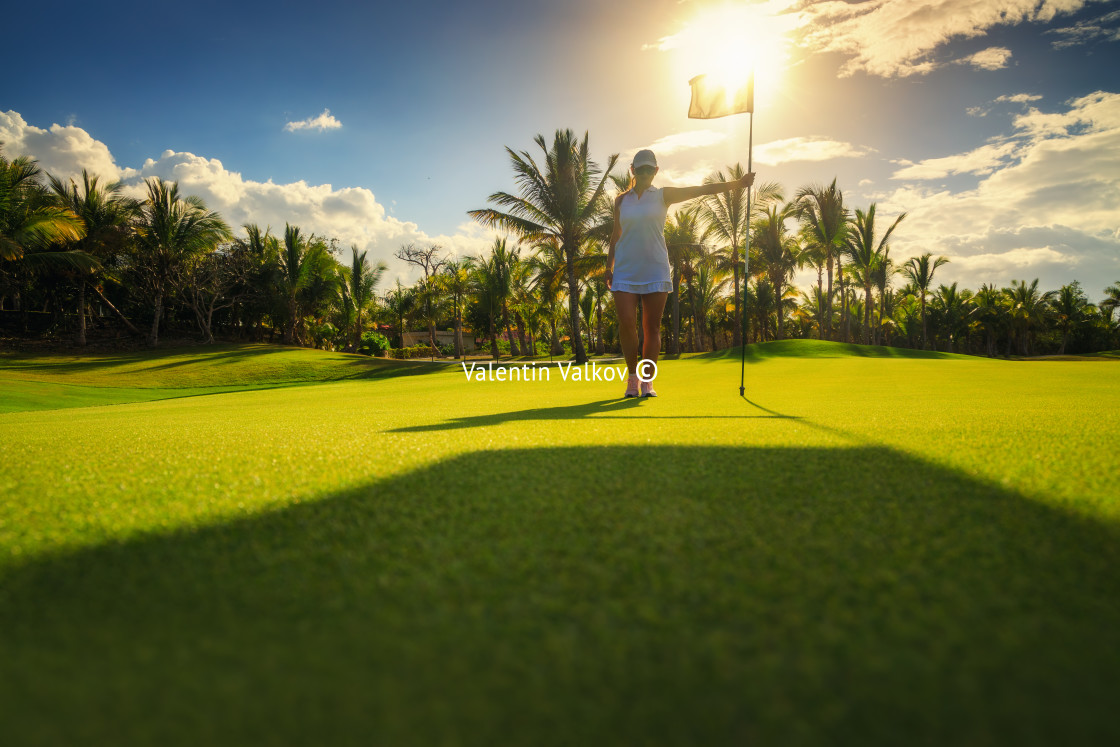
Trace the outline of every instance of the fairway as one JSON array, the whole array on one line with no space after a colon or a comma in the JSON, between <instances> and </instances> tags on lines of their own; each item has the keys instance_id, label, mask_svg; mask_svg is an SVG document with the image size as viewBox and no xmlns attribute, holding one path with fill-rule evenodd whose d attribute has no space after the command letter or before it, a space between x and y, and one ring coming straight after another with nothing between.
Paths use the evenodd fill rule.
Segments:
<instances>
[{"instance_id":1,"label":"fairway","mask_svg":"<svg viewBox=\"0 0 1120 747\"><path fill-rule=\"evenodd\" d=\"M1117 743L1120 728L1114 713L1120 658L1120 494L1120 360L1008 361L811 341L786 341L749 347L746 399L738 397L739 350L662 361L655 399L625 400L618 382L497 382L468 380L459 365L395 362L311 350L235 345L104 357L0 356L0 714L5 744L526 744L1028 745Z\"/></svg>"}]
</instances>

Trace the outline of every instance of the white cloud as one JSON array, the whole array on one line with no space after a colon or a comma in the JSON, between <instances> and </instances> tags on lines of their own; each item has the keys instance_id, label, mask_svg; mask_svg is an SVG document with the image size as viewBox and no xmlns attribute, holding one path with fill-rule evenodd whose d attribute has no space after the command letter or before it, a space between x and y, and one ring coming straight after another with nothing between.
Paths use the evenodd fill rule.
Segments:
<instances>
[{"instance_id":1,"label":"white cloud","mask_svg":"<svg viewBox=\"0 0 1120 747\"><path fill-rule=\"evenodd\" d=\"M42 170L62 178L79 177L83 168L107 181L113 181L121 178L122 172L105 144L92 138L86 131L78 127L53 124L48 130L30 125L15 111L0 112L0 140L3 144L3 152L8 158L31 154L37 159Z\"/></svg>"},{"instance_id":2,"label":"white cloud","mask_svg":"<svg viewBox=\"0 0 1120 747\"><path fill-rule=\"evenodd\" d=\"M978 69L991 71L1005 68L1012 55L1011 50L1001 47L992 47L980 51L959 61L959 63L970 65Z\"/></svg>"},{"instance_id":3,"label":"white cloud","mask_svg":"<svg viewBox=\"0 0 1120 747\"><path fill-rule=\"evenodd\" d=\"M716 145L726 141L728 137L727 133L709 129L701 129L678 133L660 138L652 144L644 147L654 151L657 156L667 155L685 150ZM625 159L620 159L620 162L629 163L640 148L628 154Z\"/></svg>"},{"instance_id":4,"label":"white cloud","mask_svg":"<svg viewBox=\"0 0 1120 747\"><path fill-rule=\"evenodd\" d=\"M970 107L966 110L969 115L981 117L985 116L998 104L1004 103L1021 104L1025 104L1040 100L1044 97L1040 95L1022 93L1010 95L1002 95L991 101L989 106Z\"/></svg>"},{"instance_id":5,"label":"white cloud","mask_svg":"<svg viewBox=\"0 0 1120 747\"><path fill-rule=\"evenodd\" d=\"M286 223L299 226L307 233L338 239L344 249L355 243L361 250L370 250L370 261L384 260L406 282L411 274L392 256L401 244L412 242L417 244L438 243L454 255L474 254L487 250L495 233L467 220L451 235L428 235L415 223L390 216L371 191L360 187L334 187L329 184L311 185L303 181L281 184L251 180L225 167L219 160L167 149L156 159L149 158L138 168L120 168L106 145L79 128L56 125L43 129L27 124L17 112L0 113L0 135L7 158L26 155L36 158L43 169L63 178L78 176L83 168L108 179L122 179L127 194L138 197L146 196L145 178L156 176L179 183L181 193L202 197L209 209L217 211L239 235L244 223L255 223L281 234Z\"/></svg>"},{"instance_id":6,"label":"white cloud","mask_svg":"<svg viewBox=\"0 0 1120 747\"><path fill-rule=\"evenodd\" d=\"M974 151L915 164L909 177L898 171L896 178L926 179L938 174L973 172L982 176L975 189L957 192L908 184L880 197L880 210L892 213L907 211L910 215L892 242L901 258L929 251L952 258L943 276L975 288L983 281L1007 284L1013 278L1039 279L1050 289L1079 278L1092 296L1120 278L1120 108L1120 94L1099 92L1068 102L1066 111L1042 112L1033 108L1013 119L1013 130L1004 142L986 145Z\"/></svg>"},{"instance_id":7,"label":"white cloud","mask_svg":"<svg viewBox=\"0 0 1120 747\"><path fill-rule=\"evenodd\" d=\"M316 130L321 132L330 129L337 129L342 127L342 123L336 118L330 114L329 109L325 109L322 113L316 117L298 121L289 122L285 125L284 130L289 132L293 132L301 130Z\"/></svg>"},{"instance_id":8,"label":"white cloud","mask_svg":"<svg viewBox=\"0 0 1120 747\"><path fill-rule=\"evenodd\" d=\"M1002 95L994 99L993 103L1028 103L1041 100L1043 96L1034 94L1020 93L1021 94L1007 95Z\"/></svg>"},{"instance_id":9,"label":"white cloud","mask_svg":"<svg viewBox=\"0 0 1120 747\"><path fill-rule=\"evenodd\" d=\"M945 63L934 58L934 53L949 41L983 37L993 27L1014 25L1023 22L1047 22L1059 15L1075 12L1092 0L902 0L867 0L851 3L840 0L826 0L803 6L799 11L804 39L811 49L821 52L837 52L850 57L840 70L843 77L860 71L883 77L900 77L927 73ZM1007 62L995 48L973 55L972 64L994 65Z\"/></svg>"},{"instance_id":10,"label":"white cloud","mask_svg":"<svg viewBox=\"0 0 1120 747\"><path fill-rule=\"evenodd\" d=\"M921 180L938 179L951 175L968 173L982 175L992 173L995 169L1008 163L1019 150L1018 142L1010 141L999 143L987 144L967 153L938 158L927 159L915 164L909 164L894 173L891 179Z\"/></svg>"},{"instance_id":11,"label":"white cloud","mask_svg":"<svg viewBox=\"0 0 1120 747\"><path fill-rule=\"evenodd\" d=\"M1113 42L1120 41L1120 27L1116 27L1120 20L1120 11L1114 11L1092 20L1080 21L1073 26L1049 30L1045 33L1056 35L1061 37L1051 43L1052 47L1059 49L1081 45L1096 41Z\"/></svg>"},{"instance_id":12,"label":"white cloud","mask_svg":"<svg viewBox=\"0 0 1120 747\"><path fill-rule=\"evenodd\" d=\"M755 158L761 163L768 165L777 165L783 163L797 161L821 161L849 157L861 157L875 151L874 149L819 137L794 137L762 144L755 149Z\"/></svg>"}]
</instances>

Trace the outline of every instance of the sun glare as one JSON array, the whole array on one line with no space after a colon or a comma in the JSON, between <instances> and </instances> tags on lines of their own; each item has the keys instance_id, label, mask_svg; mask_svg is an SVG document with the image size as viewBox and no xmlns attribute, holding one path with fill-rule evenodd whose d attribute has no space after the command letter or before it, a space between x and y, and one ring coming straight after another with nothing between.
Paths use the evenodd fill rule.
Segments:
<instances>
[{"instance_id":1,"label":"sun glare","mask_svg":"<svg viewBox=\"0 0 1120 747\"><path fill-rule=\"evenodd\" d=\"M733 89L745 82L753 68L755 75L755 99L762 106L776 94L789 57L787 35L795 20L774 14L771 4L726 3L705 8L680 32L665 40L675 53L679 78L687 80L698 74L706 74Z\"/></svg>"}]
</instances>

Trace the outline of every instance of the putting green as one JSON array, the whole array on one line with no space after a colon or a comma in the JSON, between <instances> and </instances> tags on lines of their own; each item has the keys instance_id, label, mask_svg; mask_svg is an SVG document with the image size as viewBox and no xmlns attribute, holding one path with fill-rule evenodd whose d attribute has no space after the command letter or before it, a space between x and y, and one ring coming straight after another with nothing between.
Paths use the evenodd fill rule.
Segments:
<instances>
[{"instance_id":1,"label":"putting green","mask_svg":"<svg viewBox=\"0 0 1120 747\"><path fill-rule=\"evenodd\" d=\"M663 362L654 400L623 400L620 383L564 381L554 369L548 382L473 382L459 368L274 348L107 359L0 358L0 409L0 426L5 466L0 479L0 696L6 732L19 744L309 742L407 744L735 743L830 744L1098 742L1120 738L1111 703L1120 655L1120 482L1112 445L1120 434L1120 366L1113 361L1013 362L792 340L751 348L746 399L738 397L739 359L723 354ZM175 390L283 386L123 404L33 410L14 402L14 381L51 386Z\"/></svg>"}]
</instances>

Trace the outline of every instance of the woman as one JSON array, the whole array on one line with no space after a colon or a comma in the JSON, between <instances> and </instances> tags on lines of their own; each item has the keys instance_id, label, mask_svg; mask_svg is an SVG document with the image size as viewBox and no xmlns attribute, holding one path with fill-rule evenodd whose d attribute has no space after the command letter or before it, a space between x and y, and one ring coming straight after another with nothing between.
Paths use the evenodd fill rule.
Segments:
<instances>
[{"instance_id":1,"label":"woman","mask_svg":"<svg viewBox=\"0 0 1120 747\"><path fill-rule=\"evenodd\" d=\"M638 345L636 322L638 299L642 302L644 342L642 358L657 362L660 346L660 324L668 294L673 290L664 230L669 205L703 196L751 187L755 174L747 173L740 180L690 187L653 188L652 182L658 170L656 158L652 150L642 149L632 160L630 188L615 199L613 208L614 228L610 241L605 279L613 294L619 319L621 343L629 374L625 397L657 397L651 382L640 382L637 375Z\"/></svg>"}]
</instances>

